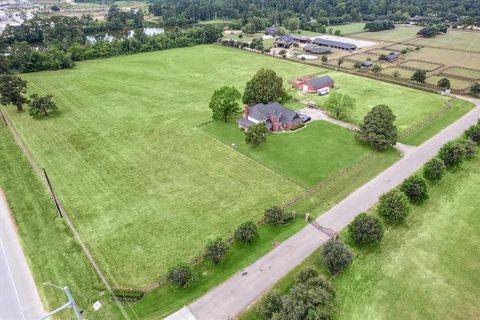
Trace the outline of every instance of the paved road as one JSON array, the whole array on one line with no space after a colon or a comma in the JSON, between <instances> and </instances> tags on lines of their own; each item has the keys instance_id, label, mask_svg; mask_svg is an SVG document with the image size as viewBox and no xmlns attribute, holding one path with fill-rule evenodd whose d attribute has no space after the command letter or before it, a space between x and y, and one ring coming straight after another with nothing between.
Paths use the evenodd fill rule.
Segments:
<instances>
[{"instance_id":1,"label":"paved road","mask_svg":"<svg viewBox=\"0 0 480 320\"><path fill-rule=\"evenodd\" d=\"M45 313L34 282L19 242L17 237L16 226L10 213L4 193L0 189L0 320L31 320L38 319Z\"/></svg>"},{"instance_id":2,"label":"paved road","mask_svg":"<svg viewBox=\"0 0 480 320\"><path fill-rule=\"evenodd\" d=\"M250 266L233 276L225 282L212 290L199 299L183 309L181 313L176 313L168 318L172 320L188 319L207 320L222 320L234 317L244 310L282 277L290 271L324 243L328 240L327 236L311 225L307 225L306 227ZM321 225L339 231L349 224L356 215L369 209L378 201L379 196L397 186L406 178L415 172L426 162L436 155L441 146L447 142L460 136L468 127L477 122L480 116L480 100L469 100L476 103L477 107L460 119L420 146L410 151L402 159L351 194L337 205L318 218L317 222Z\"/></svg>"}]
</instances>

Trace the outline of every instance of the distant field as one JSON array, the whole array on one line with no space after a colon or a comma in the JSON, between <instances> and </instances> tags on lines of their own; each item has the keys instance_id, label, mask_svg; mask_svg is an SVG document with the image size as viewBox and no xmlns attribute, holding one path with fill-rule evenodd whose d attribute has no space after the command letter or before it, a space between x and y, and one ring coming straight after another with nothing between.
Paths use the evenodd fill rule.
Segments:
<instances>
[{"instance_id":1,"label":"distant field","mask_svg":"<svg viewBox=\"0 0 480 320\"><path fill-rule=\"evenodd\" d=\"M355 37L374 40L392 42L401 42L413 39L417 37L416 33L420 30L420 27L414 26L399 26L395 28L396 29L374 32L365 32L355 35Z\"/></svg>"},{"instance_id":2,"label":"distant field","mask_svg":"<svg viewBox=\"0 0 480 320\"><path fill-rule=\"evenodd\" d=\"M451 87L454 89L460 90L464 90L470 87L473 83L473 82L458 79L454 78L448 78L448 75L446 78L450 79ZM431 76L426 79L426 82L432 84L437 85L437 82L441 79L445 78L445 76Z\"/></svg>"},{"instance_id":3,"label":"distant field","mask_svg":"<svg viewBox=\"0 0 480 320\"><path fill-rule=\"evenodd\" d=\"M449 33L445 35L439 35L435 37L426 39L420 39L414 42L415 45L422 45L435 46L454 49L458 49L470 51L480 51L480 32L449 31Z\"/></svg>"},{"instance_id":4,"label":"distant field","mask_svg":"<svg viewBox=\"0 0 480 320\"><path fill-rule=\"evenodd\" d=\"M381 49L381 48L379 49L375 49L368 52L368 53L373 54L380 55L384 54L387 55L395 50Z\"/></svg>"},{"instance_id":5,"label":"distant field","mask_svg":"<svg viewBox=\"0 0 480 320\"><path fill-rule=\"evenodd\" d=\"M450 68L443 70L442 73L446 75L460 76L475 79L480 79L480 69L477 70L473 69L469 69L457 67L450 67Z\"/></svg>"},{"instance_id":6,"label":"distant field","mask_svg":"<svg viewBox=\"0 0 480 320\"><path fill-rule=\"evenodd\" d=\"M320 121L316 121L307 125L307 127L291 133L275 134L270 135L266 144L253 148L244 144L244 135L235 125L216 122L203 127L206 132L228 145L235 143L240 152L265 165L285 176L306 187L311 187L328 177L334 175L343 169L352 165L369 153L371 149L355 141L353 132L329 123Z\"/></svg>"},{"instance_id":7,"label":"distant field","mask_svg":"<svg viewBox=\"0 0 480 320\"><path fill-rule=\"evenodd\" d=\"M379 59L379 55L372 54L366 53L357 53L359 54L354 54L347 57L350 59L352 59L358 61L364 61L368 59L369 57L371 60L372 61L378 61Z\"/></svg>"},{"instance_id":8,"label":"distant field","mask_svg":"<svg viewBox=\"0 0 480 320\"><path fill-rule=\"evenodd\" d=\"M444 66L442 64L430 63L426 61L411 60L407 60L399 64L402 66L409 67L422 70L428 71L432 71L440 68Z\"/></svg>"},{"instance_id":9,"label":"distant field","mask_svg":"<svg viewBox=\"0 0 480 320\"><path fill-rule=\"evenodd\" d=\"M443 64L448 67L453 66L476 69L480 69L480 53L460 52L451 50L434 48L425 47L417 51L410 52L405 55L405 59L414 59Z\"/></svg>"},{"instance_id":10,"label":"distant field","mask_svg":"<svg viewBox=\"0 0 480 320\"><path fill-rule=\"evenodd\" d=\"M328 28L326 29L333 28L335 32L335 30L340 30L342 35L347 35L364 31L364 29L365 23L357 22L359 23L352 23L344 25L330 26L326 27Z\"/></svg>"}]
</instances>

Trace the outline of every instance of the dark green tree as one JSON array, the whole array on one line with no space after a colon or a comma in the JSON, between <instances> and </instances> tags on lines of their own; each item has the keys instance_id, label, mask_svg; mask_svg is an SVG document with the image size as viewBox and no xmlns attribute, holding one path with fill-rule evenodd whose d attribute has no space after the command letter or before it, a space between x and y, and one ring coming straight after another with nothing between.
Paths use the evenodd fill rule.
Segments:
<instances>
[{"instance_id":1,"label":"dark green tree","mask_svg":"<svg viewBox=\"0 0 480 320\"><path fill-rule=\"evenodd\" d=\"M30 108L29 112L31 116L35 117L39 117L41 115L48 116L48 113L54 112L58 110L58 108L54 100L52 95L42 96L40 96L36 94L30 96L31 99L29 103L30 104Z\"/></svg>"},{"instance_id":2,"label":"dark green tree","mask_svg":"<svg viewBox=\"0 0 480 320\"><path fill-rule=\"evenodd\" d=\"M263 123L259 123L254 125L253 125L244 132L245 134L245 140L246 144L250 144L256 146L266 142L267 137L268 133L268 130Z\"/></svg>"},{"instance_id":3,"label":"dark green tree","mask_svg":"<svg viewBox=\"0 0 480 320\"><path fill-rule=\"evenodd\" d=\"M363 122L360 126L360 131L356 134L356 138L371 145L375 149L380 151L385 150L389 147L395 145L397 141L397 129L394 123L396 117L388 106L384 105L378 105L370 110L368 114L365 117Z\"/></svg>"},{"instance_id":4,"label":"dark green tree","mask_svg":"<svg viewBox=\"0 0 480 320\"><path fill-rule=\"evenodd\" d=\"M267 319L271 319L273 315L274 314L280 312L282 308L282 296L276 291L272 291L268 293L267 293L261 300L259 309L261 314L267 318Z\"/></svg>"},{"instance_id":5,"label":"dark green tree","mask_svg":"<svg viewBox=\"0 0 480 320\"><path fill-rule=\"evenodd\" d=\"M428 192L428 187L426 181L421 177L417 175L413 175L406 179L401 185L400 190L406 194L412 204L420 204L424 202L429 197Z\"/></svg>"},{"instance_id":6,"label":"dark green tree","mask_svg":"<svg viewBox=\"0 0 480 320\"><path fill-rule=\"evenodd\" d=\"M205 253L205 257L215 264L217 264L224 260L229 249L229 247L228 243L220 238L216 238L216 239L209 242L206 247Z\"/></svg>"},{"instance_id":7,"label":"dark green tree","mask_svg":"<svg viewBox=\"0 0 480 320\"><path fill-rule=\"evenodd\" d=\"M474 142L478 145L480 145L480 124L479 124L471 126L469 129L466 130L465 135L466 137Z\"/></svg>"},{"instance_id":8,"label":"dark green tree","mask_svg":"<svg viewBox=\"0 0 480 320\"><path fill-rule=\"evenodd\" d=\"M471 159L475 157L477 153L477 147L476 143L469 139L460 139L459 142L460 143L462 144L464 148L465 158L467 159Z\"/></svg>"},{"instance_id":9,"label":"dark green tree","mask_svg":"<svg viewBox=\"0 0 480 320\"><path fill-rule=\"evenodd\" d=\"M383 226L378 218L370 216L365 213L361 213L349 224L348 229L350 236L354 241L355 243L360 245L367 244L376 244L380 241L383 236Z\"/></svg>"},{"instance_id":10,"label":"dark green tree","mask_svg":"<svg viewBox=\"0 0 480 320\"><path fill-rule=\"evenodd\" d=\"M378 215L382 217L386 223L392 224L396 224L404 222L409 213L411 209L408 197L402 192L396 189L394 189L384 194L380 197L379 202L377 207L377 211Z\"/></svg>"},{"instance_id":11,"label":"dark green tree","mask_svg":"<svg viewBox=\"0 0 480 320\"><path fill-rule=\"evenodd\" d=\"M219 89L214 91L209 104L209 108L212 110L212 118L215 120L219 120L224 121L226 124L230 118L237 115L241 112L241 108L239 102L241 95L239 91L234 87L223 86Z\"/></svg>"},{"instance_id":12,"label":"dark green tree","mask_svg":"<svg viewBox=\"0 0 480 320\"><path fill-rule=\"evenodd\" d=\"M449 79L445 78L440 79L437 83L437 86L440 88L444 90L446 89L450 89L451 88L451 84Z\"/></svg>"},{"instance_id":13,"label":"dark green tree","mask_svg":"<svg viewBox=\"0 0 480 320\"><path fill-rule=\"evenodd\" d=\"M416 70L412 76L411 76L410 80L414 81L418 83L424 83L426 79L426 71L424 70Z\"/></svg>"},{"instance_id":14,"label":"dark green tree","mask_svg":"<svg viewBox=\"0 0 480 320\"><path fill-rule=\"evenodd\" d=\"M480 82L475 82L469 89L469 94L476 97L480 96Z\"/></svg>"},{"instance_id":15,"label":"dark green tree","mask_svg":"<svg viewBox=\"0 0 480 320\"><path fill-rule=\"evenodd\" d=\"M23 111L23 105L29 101L25 96L27 88L27 82L24 80L14 75L10 74L4 74L0 76L0 103L3 105L7 105L11 104L15 105L19 112Z\"/></svg>"},{"instance_id":16,"label":"dark green tree","mask_svg":"<svg viewBox=\"0 0 480 320\"><path fill-rule=\"evenodd\" d=\"M336 275L342 272L352 263L353 259L353 253L348 247L338 240L331 239L326 242L323 247L321 252L322 260L325 265L328 269L332 275Z\"/></svg>"},{"instance_id":17,"label":"dark green tree","mask_svg":"<svg viewBox=\"0 0 480 320\"><path fill-rule=\"evenodd\" d=\"M375 64L372 68L372 72L376 75L380 74L382 70L382 66L379 64Z\"/></svg>"},{"instance_id":18,"label":"dark green tree","mask_svg":"<svg viewBox=\"0 0 480 320\"><path fill-rule=\"evenodd\" d=\"M279 102L285 94L283 87L283 82L282 78L278 76L273 70L269 69L260 69L251 80L247 82L245 91L243 97L243 103L250 105L254 105L260 103L264 103L264 104L275 101Z\"/></svg>"},{"instance_id":19,"label":"dark green tree","mask_svg":"<svg viewBox=\"0 0 480 320\"><path fill-rule=\"evenodd\" d=\"M288 222L292 219L292 215L289 214L285 212L285 210L277 206L273 206L265 210L264 216L265 220L265 223L272 226L279 226L284 224Z\"/></svg>"},{"instance_id":20,"label":"dark green tree","mask_svg":"<svg viewBox=\"0 0 480 320\"><path fill-rule=\"evenodd\" d=\"M258 236L258 229L256 224L252 221L248 221L248 222L243 223L236 229L235 234L235 239L240 242L245 243L250 243L254 241Z\"/></svg>"},{"instance_id":21,"label":"dark green tree","mask_svg":"<svg viewBox=\"0 0 480 320\"><path fill-rule=\"evenodd\" d=\"M442 160L438 158L435 158L426 163L423 169L423 176L428 180L432 182L437 182L441 180L445 174L446 168L445 164Z\"/></svg>"},{"instance_id":22,"label":"dark green tree","mask_svg":"<svg viewBox=\"0 0 480 320\"><path fill-rule=\"evenodd\" d=\"M439 157L444 163L447 168L452 168L457 167L464 161L465 157L465 149L463 144L458 141L451 141L442 146L439 152Z\"/></svg>"},{"instance_id":23,"label":"dark green tree","mask_svg":"<svg viewBox=\"0 0 480 320\"><path fill-rule=\"evenodd\" d=\"M348 116L349 112L355 108L355 99L345 94L340 93L336 92L330 94L324 106L329 110L333 112L334 117L338 119L342 119Z\"/></svg>"},{"instance_id":24,"label":"dark green tree","mask_svg":"<svg viewBox=\"0 0 480 320\"><path fill-rule=\"evenodd\" d=\"M184 263L180 263L173 267L168 271L167 277L167 281L172 284L179 287L183 288L187 287L195 282L195 278L194 274L190 265Z\"/></svg>"},{"instance_id":25,"label":"dark green tree","mask_svg":"<svg viewBox=\"0 0 480 320\"><path fill-rule=\"evenodd\" d=\"M328 56L326 55L322 55L321 60L323 64L326 64L328 61Z\"/></svg>"}]
</instances>

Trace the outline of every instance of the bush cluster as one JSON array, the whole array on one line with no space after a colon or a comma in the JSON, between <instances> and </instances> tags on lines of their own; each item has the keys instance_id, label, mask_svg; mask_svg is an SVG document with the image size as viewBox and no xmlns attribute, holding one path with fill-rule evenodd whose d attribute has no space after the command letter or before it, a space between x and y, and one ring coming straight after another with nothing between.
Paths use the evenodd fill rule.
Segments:
<instances>
[{"instance_id":1,"label":"bush cluster","mask_svg":"<svg viewBox=\"0 0 480 320\"><path fill-rule=\"evenodd\" d=\"M229 244L224 240L220 238L216 238L208 243L205 250L205 257L215 264L217 264L224 260L224 258L225 258L229 248Z\"/></svg>"},{"instance_id":2,"label":"bush cluster","mask_svg":"<svg viewBox=\"0 0 480 320\"><path fill-rule=\"evenodd\" d=\"M303 319L319 319L328 320L334 318L334 310L333 305L335 294L329 283L319 275L318 271L312 267L307 267L299 273L295 280L295 282L287 294L281 295L275 291L269 293L262 298L260 305L260 312L268 319L286 320Z\"/></svg>"},{"instance_id":3,"label":"bush cluster","mask_svg":"<svg viewBox=\"0 0 480 320\"><path fill-rule=\"evenodd\" d=\"M451 168L458 167L464 160L466 156L466 151L464 146L461 142L457 141L451 141L443 145L439 152L439 157L444 163L447 168Z\"/></svg>"},{"instance_id":4,"label":"bush cluster","mask_svg":"<svg viewBox=\"0 0 480 320\"><path fill-rule=\"evenodd\" d=\"M397 224L403 222L409 214L411 209L408 197L402 192L396 189L394 189L384 194L380 197L379 202L377 209L377 213L381 216L386 223L393 224Z\"/></svg>"},{"instance_id":5,"label":"bush cluster","mask_svg":"<svg viewBox=\"0 0 480 320\"><path fill-rule=\"evenodd\" d=\"M331 274L335 275L339 274L345 270L352 262L353 258L353 253L348 247L338 240L332 240L327 241L323 247L321 253L322 259L326 267L327 267Z\"/></svg>"},{"instance_id":6,"label":"bush cluster","mask_svg":"<svg viewBox=\"0 0 480 320\"><path fill-rule=\"evenodd\" d=\"M421 177L417 175L413 175L405 180L401 185L400 190L404 192L407 196L412 204L420 204L424 202L428 197L428 187L426 181Z\"/></svg>"},{"instance_id":7,"label":"bush cluster","mask_svg":"<svg viewBox=\"0 0 480 320\"><path fill-rule=\"evenodd\" d=\"M441 180L445 174L446 168L445 164L442 160L438 158L435 158L426 163L423 169L423 176L428 180L432 182L437 182Z\"/></svg>"},{"instance_id":8,"label":"bush cluster","mask_svg":"<svg viewBox=\"0 0 480 320\"><path fill-rule=\"evenodd\" d=\"M195 277L193 272L191 266L184 263L179 263L168 271L167 277L167 281L172 284L178 287L184 288L189 286L195 281Z\"/></svg>"},{"instance_id":9,"label":"bush cluster","mask_svg":"<svg viewBox=\"0 0 480 320\"><path fill-rule=\"evenodd\" d=\"M379 219L373 216L369 216L365 213L362 213L356 217L348 227L349 234L356 244L362 245L363 244L375 244L379 243L383 236L383 227Z\"/></svg>"},{"instance_id":10,"label":"bush cluster","mask_svg":"<svg viewBox=\"0 0 480 320\"><path fill-rule=\"evenodd\" d=\"M236 229L235 234L235 239L240 242L245 243L250 243L254 241L258 236L258 230L257 226L254 222L250 221L243 223Z\"/></svg>"},{"instance_id":11,"label":"bush cluster","mask_svg":"<svg viewBox=\"0 0 480 320\"><path fill-rule=\"evenodd\" d=\"M288 213L283 209L277 206L273 206L273 207L266 209L264 215L266 225L267 224L273 226L280 226L286 224L290 222L294 219L294 217L292 213Z\"/></svg>"}]
</instances>

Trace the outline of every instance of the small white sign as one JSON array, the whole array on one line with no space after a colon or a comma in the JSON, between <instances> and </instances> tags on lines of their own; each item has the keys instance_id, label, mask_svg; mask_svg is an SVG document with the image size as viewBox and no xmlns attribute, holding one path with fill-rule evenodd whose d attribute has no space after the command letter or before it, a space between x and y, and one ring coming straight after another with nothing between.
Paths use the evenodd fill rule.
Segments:
<instances>
[{"instance_id":1,"label":"small white sign","mask_svg":"<svg viewBox=\"0 0 480 320\"><path fill-rule=\"evenodd\" d=\"M96 311L98 311L102 306L102 304L98 301L96 301L93 305L93 309Z\"/></svg>"}]
</instances>

